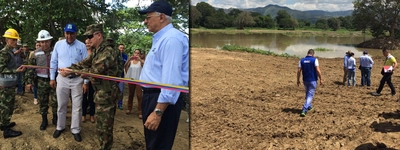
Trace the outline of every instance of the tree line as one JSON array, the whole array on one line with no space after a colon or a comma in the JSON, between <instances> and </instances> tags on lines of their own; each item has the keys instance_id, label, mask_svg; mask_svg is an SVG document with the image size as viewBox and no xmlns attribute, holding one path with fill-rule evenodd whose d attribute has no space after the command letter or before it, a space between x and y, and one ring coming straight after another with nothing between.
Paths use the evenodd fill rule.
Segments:
<instances>
[{"instance_id":1,"label":"tree line","mask_svg":"<svg viewBox=\"0 0 400 150\"><path fill-rule=\"evenodd\" d=\"M227 13L222 9L216 9L208 3L204 2L197 3L195 6L191 5L190 8L190 17L189 28L198 28L202 27L212 29L237 28L237 29L252 28L281 29L285 30L308 29L317 29L337 31L337 30L342 29L360 31L370 31L374 37L388 36L394 38L400 37L400 31L398 27L400 24L400 19L399 15L400 11L400 3L394 0L381 1L361 0L353 0L354 8L353 14L349 16L345 16L326 18L319 18L314 24L307 20L293 18L284 10L279 10L274 18L269 14L265 15L255 12L244 11L237 9L232 9Z\"/></svg>"}]
</instances>

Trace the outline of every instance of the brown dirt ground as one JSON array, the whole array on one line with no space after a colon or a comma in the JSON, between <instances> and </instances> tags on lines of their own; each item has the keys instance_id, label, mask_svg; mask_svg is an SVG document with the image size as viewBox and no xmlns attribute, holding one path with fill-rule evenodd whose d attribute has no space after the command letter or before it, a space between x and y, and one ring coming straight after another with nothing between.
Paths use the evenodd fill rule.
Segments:
<instances>
[{"instance_id":1,"label":"brown dirt ground","mask_svg":"<svg viewBox=\"0 0 400 150\"><path fill-rule=\"evenodd\" d=\"M55 139L51 136L55 130L55 125L50 124L45 131L38 130L41 122L41 117L38 111L40 106L33 104L33 94L26 92L24 96L16 96L16 108L11 121L16 122L15 129L23 132L23 135L15 138L4 139L2 136L0 139L0 149L41 149L56 150L60 149L70 150L99 149L99 143L95 132L96 124L92 123L88 120L84 123L82 123L82 129L81 134L83 141L81 142L76 142L73 137L70 131L71 109L71 103L69 103L67 118L66 129L59 138ZM142 120L138 118L137 109L134 107L131 114L127 115L124 110L117 110L114 125L114 140L113 149L120 150L124 149L137 150L145 149L145 145ZM182 111L173 149L189 149L189 124L185 122L189 114L183 111ZM127 108L126 102L128 93L127 86L125 86L124 101L124 108ZM52 119L52 115L48 115L48 119ZM137 105L135 97L134 102L134 106Z\"/></svg>"},{"instance_id":2,"label":"brown dirt ground","mask_svg":"<svg viewBox=\"0 0 400 150\"><path fill-rule=\"evenodd\" d=\"M341 85L343 73L342 66L342 58L329 59L319 58L324 85L318 85L313 104L314 110L310 112L304 118L299 116L304 100L305 93L303 86L297 87L296 82L296 75L299 58L286 58L239 52L229 52L220 50L203 48L191 48L191 93L192 97L191 108L191 131L190 137L192 149L374 149L379 148L400 149L400 107L397 101L398 95L392 97L386 84L380 97L370 95L378 86L381 78L380 69L383 58L379 57L373 58L376 64L372 72L372 86L370 90L364 87L349 87ZM400 83L399 72L393 75L393 82L398 92ZM357 82L360 83L360 71L357 70Z\"/></svg>"}]
</instances>

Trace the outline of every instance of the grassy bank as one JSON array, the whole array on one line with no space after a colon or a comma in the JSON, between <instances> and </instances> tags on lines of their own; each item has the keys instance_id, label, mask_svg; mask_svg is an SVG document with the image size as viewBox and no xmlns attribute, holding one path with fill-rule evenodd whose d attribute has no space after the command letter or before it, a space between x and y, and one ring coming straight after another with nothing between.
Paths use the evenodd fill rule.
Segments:
<instances>
[{"instance_id":1,"label":"grassy bank","mask_svg":"<svg viewBox=\"0 0 400 150\"><path fill-rule=\"evenodd\" d=\"M352 31L341 29L337 31L324 30L314 29L309 29L287 30L266 29L262 28L247 28L243 30L238 30L234 28L220 29L216 29L196 28L191 28L190 30L190 34L208 33L209 34L256 34L273 33L284 34L290 36L318 36L339 37L362 37L364 36L362 32L363 31ZM368 32L364 35L367 37L372 37L370 33Z\"/></svg>"},{"instance_id":2,"label":"grassy bank","mask_svg":"<svg viewBox=\"0 0 400 150\"><path fill-rule=\"evenodd\" d=\"M244 47L243 47L235 45L225 45L220 49L228 51L239 51L252 53L256 53L264 55L276 56L290 58L299 58L299 56L287 54L288 53L278 54L274 53L274 52L257 49Z\"/></svg>"}]
</instances>

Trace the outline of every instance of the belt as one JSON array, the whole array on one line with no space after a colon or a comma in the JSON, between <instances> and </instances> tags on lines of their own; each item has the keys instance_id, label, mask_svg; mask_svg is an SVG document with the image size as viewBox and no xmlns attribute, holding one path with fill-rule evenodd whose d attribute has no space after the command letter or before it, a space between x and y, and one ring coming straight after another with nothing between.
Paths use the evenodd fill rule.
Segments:
<instances>
[{"instance_id":1,"label":"belt","mask_svg":"<svg viewBox=\"0 0 400 150\"><path fill-rule=\"evenodd\" d=\"M39 77L37 78L43 81L50 81L50 78L45 78L37 76Z\"/></svg>"},{"instance_id":2,"label":"belt","mask_svg":"<svg viewBox=\"0 0 400 150\"><path fill-rule=\"evenodd\" d=\"M71 79L79 76L81 75L71 74L66 77Z\"/></svg>"},{"instance_id":3,"label":"belt","mask_svg":"<svg viewBox=\"0 0 400 150\"><path fill-rule=\"evenodd\" d=\"M148 88L142 87L143 94L144 93L160 93L161 91L161 89L159 88Z\"/></svg>"}]
</instances>

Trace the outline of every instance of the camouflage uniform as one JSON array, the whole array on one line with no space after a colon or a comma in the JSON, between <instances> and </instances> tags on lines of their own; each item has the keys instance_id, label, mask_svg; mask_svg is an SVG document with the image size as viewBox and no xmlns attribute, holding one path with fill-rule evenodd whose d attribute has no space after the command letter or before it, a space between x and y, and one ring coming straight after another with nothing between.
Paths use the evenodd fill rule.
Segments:
<instances>
[{"instance_id":1,"label":"camouflage uniform","mask_svg":"<svg viewBox=\"0 0 400 150\"><path fill-rule=\"evenodd\" d=\"M89 77L95 91L94 97L94 101L96 104L96 130L100 144L100 149L111 149L113 142L113 132L114 118L116 111L116 101L122 97L116 82L114 81L104 80L97 78ZM84 60L76 64L72 64L71 69L97 74L112 76L119 76L123 69L115 66L122 66L122 59L119 52L111 47L110 43L107 43L105 39L98 48L94 50L90 56ZM95 24L87 27L85 35L91 35L97 31L103 32L101 24Z\"/></svg>"},{"instance_id":2,"label":"camouflage uniform","mask_svg":"<svg viewBox=\"0 0 400 150\"><path fill-rule=\"evenodd\" d=\"M13 114L14 109L15 97L15 88L8 88L11 87L15 87L17 83L16 81L15 84L8 87L9 86L4 86L0 87L0 115L1 126L6 126L10 125L10 121ZM17 67L16 60L12 51L13 49L8 46L5 46L0 52L0 72L1 74L5 74L12 75L16 77L16 71Z\"/></svg>"},{"instance_id":3,"label":"camouflage uniform","mask_svg":"<svg viewBox=\"0 0 400 150\"><path fill-rule=\"evenodd\" d=\"M49 74L47 78L38 77L37 72L43 69L28 69L26 72L25 76L25 80L26 84L33 84L37 85L37 87L38 93L37 98L39 102L40 110L40 114L43 115L48 115L49 103L51 100L52 113L53 115L57 115L57 106L58 108L55 89L51 88L49 83L50 81ZM28 65L35 65L49 67L50 63L44 64L38 64L37 61L37 57L44 57L48 59L47 61L50 61L52 49L48 51L44 51L40 48L36 50L35 50L28 59ZM49 69L46 69L47 73L49 73ZM49 98L50 95L50 100Z\"/></svg>"}]
</instances>

